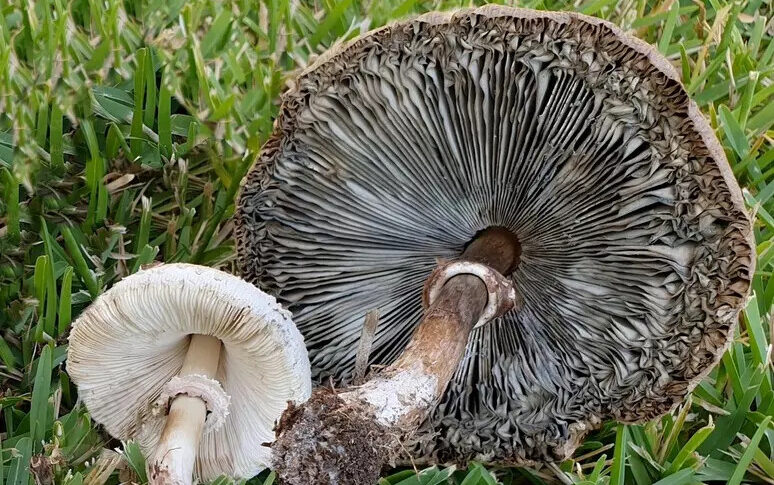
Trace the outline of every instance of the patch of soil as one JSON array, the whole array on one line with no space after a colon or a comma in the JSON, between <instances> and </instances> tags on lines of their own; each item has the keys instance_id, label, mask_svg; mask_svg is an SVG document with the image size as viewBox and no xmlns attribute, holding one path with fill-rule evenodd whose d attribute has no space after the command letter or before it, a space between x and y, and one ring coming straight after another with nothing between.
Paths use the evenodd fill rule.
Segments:
<instances>
[{"instance_id":1,"label":"patch of soil","mask_svg":"<svg viewBox=\"0 0 774 485\"><path fill-rule=\"evenodd\" d=\"M307 402L300 406L295 406L291 403L280 419L276 429L277 439L272 445L272 466L283 485L372 485L377 482L381 466L394 456L397 441L391 429L376 422L375 417L366 405L346 402L330 389L317 389Z\"/></svg>"}]
</instances>

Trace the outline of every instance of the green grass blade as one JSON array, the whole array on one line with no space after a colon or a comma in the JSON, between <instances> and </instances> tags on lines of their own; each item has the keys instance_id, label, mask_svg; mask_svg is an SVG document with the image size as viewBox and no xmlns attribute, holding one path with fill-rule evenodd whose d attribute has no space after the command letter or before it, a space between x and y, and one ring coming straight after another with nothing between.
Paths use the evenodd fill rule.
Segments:
<instances>
[{"instance_id":1,"label":"green grass blade","mask_svg":"<svg viewBox=\"0 0 774 485\"><path fill-rule=\"evenodd\" d=\"M768 365L768 361L767 350L769 343L766 338L766 332L764 329L764 323L759 310L757 296L754 292L744 311L750 345L753 362L759 366L764 367ZM764 378L770 390L771 386L769 372L764 372Z\"/></svg>"},{"instance_id":2,"label":"green grass blade","mask_svg":"<svg viewBox=\"0 0 774 485\"><path fill-rule=\"evenodd\" d=\"M37 370L35 377L30 408L30 433L34 451L39 452L42 448L42 444L47 430L51 426L53 416L49 414L49 405L48 401L51 387L52 367L52 361L51 346L44 345L38 361Z\"/></svg>"},{"instance_id":3,"label":"green grass blade","mask_svg":"<svg viewBox=\"0 0 774 485\"><path fill-rule=\"evenodd\" d=\"M16 442L15 447L16 453L10 461L9 469L6 482L9 485L29 485L30 481L29 462L32 455L32 440L28 437L23 437Z\"/></svg>"},{"instance_id":4,"label":"green grass blade","mask_svg":"<svg viewBox=\"0 0 774 485\"><path fill-rule=\"evenodd\" d=\"M589 482L593 483L597 483L601 476L602 472L604 468L607 455L602 454L597 461L593 469L588 478Z\"/></svg>"},{"instance_id":5,"label":"green grass blade","mask_svg":"<svg viewBox=\"0 0 774 485\"><path fill-rule=\"evenodd\" d=\"M759 78L759 73L755 71L748 72L748 82L745 87L744 93L738 109L739 111L738 116L739 124L743 129L746 125L752 108L753 95L754 96L757 86Z\"/></svg>"},{"instance_id":6,"label":"green grass blade","mask_svg":"<svg viewBox=\"0 0 774 485\"><path fill-rule=\"evenodd\" d=\"M148 244L150 231L151 219L151 211L152 201L146 198L142 198L142 208L141 217L139 223L137 235L133 245L133 252L137 254Z\"/></svg>"},{"instance_id":7,"label":"green grass blade","mask_svg":"<svg viewBox=\"0 0 774 485\"><path fill-rule=\"evenodd\" d=\"M341 0L343 1L336 2L334 8L326 15L325 20L321 23L319 25L309 40L309 44L312 49L316 49L322 40L326 38L333 27L337 24L341 22L346 11L352 3L352 0Z\"/></svg>"},{"instance_id":8,"label":"green grass blade","mask_svg":"<svg viewBox=\"0 0 774 485\"><path fill-rule=\"evenodd\" d=\"M231 11L227 9L223 9L213 22L211 27L204 36L201 42L201 53L204 58L210 58L216 50L225 40L233 19Z\"/></svg>"},{"instance_id":9,"label":"green grass blade","mask_svg":"<svg viewBox=\"0 0 774 485\"><path fill-rule=\"evenodd\" d=\"M127 462L140 480L140 483L147 483L148 480L146 472L146 462L143 454L138 444L133 441L125 442L123 452Z\"/></svg>"},{"instance_id":10,"label":"green grass blade","mask_svg":"<svg viewBox=\"0 0 774 485\"><path fill-rule=\"evenodd\" d=\"M60 293L58 317L58 334L63 335L68 331L71 321L72 289L73 268L69 265L63 274Z\"/></svg>"},{"instance_id":11,"label":"green grass blade","mask_svg":"<svg viewBox=\"0 0 774 485\"><path fill-rule=\"evenodd\" d=\"M481 470L478 468L474 468L469 471L463 480L459 485L477 485L481 479Z\"/></svg>"},{"instance_id":12,"label":"green grass blade","mask_svg":"<svg viewBox=\"0 0 774 485\"><path fill-rule=\"evenodd\" d=\"M748 156L750 150L750 146L746 136L742 128L729 109L725 105L721 105L719 109L719 117L727 139L730 144L741 160Z\"/></svg>"},{"instance_id":13,"label":"green grass blade","mask_svg":"<svg viewBox=\"0 0 774 485\"><path fill-rule=\"evenodd\" d=\"M758 111L755 115L751 116L747 124L748 129L749 129L756 133L762 133L769 129L774 123L774 103L768 102L762 110ZM771 45L774 45L773 41Z\"/></svg>"},{"instance_id":14,"label":"green grass blade","mask_svg":"<svg viewBox=\"0 0 774 485\"><path fill-rule=\"evenodd\" d=\"M158 123L159 145L161 152L166 158L170 158L172 154L171 110L171 89L169 85L170 80L168 78L169 74L166 70L163 73L160 88L158 110Z\"/></svg>"},{"instance_id":15,"label":"green grass blade","mask_svg":"<svg viewBox=\"0 0 774 485\"><path fill-rule=\"evenodd\" d=\"M49 258L45 255L37 257L33 278L35 294L37 301L37 308L38 324L36 327L34 337L36 342L43 342L45 307L45 303L47 287L47 282Z\"/></svg>"},{"instance_id":16,"label":"green grass blade","mask_svg":"<svg viewBox=\"0 0 774 485\"><path fill-rule=\"evenodd\" d=\"M683 405L662 446L659 451L658 460L661 464L664 464L665 459L669 457L682 429L691 406L692 402L690 396Z\"/></svg>"},{"instance_id":17,"label":"green grass blade","mask_svg":"<svg viewBox=\"0 0 774 485\"><path fill-rule=\"evenodd\" d=\"M8 241L12 244L17 244L20 240L20 225L19 196L20 184L7 168L1 168L0 173L2 176L5 188L4 192L5 210L5 221Z\"/></svg>"},{"instance_id":18,"label":"green grass blade","mask_svg":"<svg viewBox=\"0 0 774 485\"><path fill-rule=\"evenodd\" d=\"M137 272L142 266L149 263L153 261L159 251L159 247L153 247L147 244L138 254L137 258L136 258L131 271L133 273Z\"/></svg>"},{"instance_id":19,"label":"green grass blade","mask_svg":"<svg viewBox=\"0 0 774 485\"><path fill-rule=\"evenodd\" d=\"M143 124L149 128L153 128L156 114L157 89L152 50L147 50L143 73L145 77L146 92L145 97L145 105L143 113Z\"/></svg>"},{"instance_id":20,"label":"green grass blade","mask_svg":"<svg viewBox=\"0 0 774 485\"><path fill-rule=\"evenodd\" d=\"M651 485L653 481L652 477L650 477L647 470L640 457L635 454L629 454L628 458L629 462L629 469L636 485Z\"/></svg>"},{"instance_id":21,"label":"green grass blade","mask_svg":"<svg viewBox=\"0 0 774 485\"><path fill-rule=\"evenodd\" d=\"M699 453L703 455L720 455L719 450L725 450L733 441L735 437L745 422L747 413L750 409L751 405L758 393L758 389L763 381L764 371L762 367L757 366L750 378L749 384L744 394L739 401L735 410L729 416L723 416L718 418L716 428L704 443L699 447Z\"/></svg>"},{"instance_id":22,"label":"green grass blade","mask_svg":"<svg viewBox=\"0 0 774 485\"><path fill-rule=\"evenodd\" d=\"M707 438L714 431L715 427L710 416L710 422L704 427L695 432L691 437L679 451L675 458L667 470L667 475L672 475L681 469L686 461L694 452Z\"/></svg>"},{"instance_id":23,"label":"green grass blade","mask_svg":"<svg viewBox=\"0 0 774 485\"><path fill-rule=\"evenodd\" d=\"M44 102L42 102L38 110L38 115L37 119L36 128L35 140L38 145L42 147L46 146L46 142L47 138L49 125L48 118L49 113L48 109L48 105Z\"/></svg>"},{"instance_id":24,"label":"green grass blade","mask_svg":"<svg viewBox=\"0 0 774 485\"><path fill-rule=\"evenodd\" d=\"M758 429L751 439L744 453L743 453L731 478L727 483L727 485L740 485L748 468L754 457L764 433L768 428L769 424L771 421L771 416L767 416L758 428Z\"/></svg>"},{"instance_id":25,"label":"green grass blade","mask_svg":"<svg viewBox=\"0 0 774 485\"><path fill-rule=\"evenodd\" d=\"M103 178L105 174L104 162L100 153L99 144L93 123L89 120L84 120L81 125L81 129L86 140L89 150L91 156L86 165L86 179L90 192L87 221L89 227L101 223L104 219L104 207L106 207L106 198L107 194L104 190Z\"/></svg>"},{"instance_id":26,"label":"green grass blade","mask_svg":"<svg viewBox=\"0 0 774 485\"><path fill-rule=\"evenodd\" d=\"M59 106L56 102L52 105L49 140L49 149L52 169L56 174L63 175L65 171L64 158L63 121L63 114Z\"/></svg>"},{"instance_id":27,"label":"green grass blade","mask_svg":"<svg viewBox=\"0 0 774 485\"><path fill-rule=\"evenodd\" d=\"M91 295L94 299L99 293L99 286L96 278L89 268L83 255L69 227L64 226L60 229L64 240L67 251L72 259L76 271Z\"/></svg>"},{"instance_id":28,"label":"green grass blade","mask_svg":"<svg viewBox=\"0 0 774 485\"><path fill-rule=\"evenodd\" d=\"M616 4L616 0L591 0L583 3L579 10L582 14L600 16L600 13L607 7L612 4Z\"/></svg>"},{"instance_id":29,"label":"green grass blade","mask_svg":"<svg viewBox=\"0 0 774 485\"><path fill-rule=\"evenodd\" d=\"M610 476L610 485L624 485L627 455L628 441L628 434L626 425L622 424L618 424L616 428L615 448L614 450L613 463Z\"/></svg>"},{"instance_id":30,"label":"green grass blade","mask_svg":"<svg viewBox=\"0 0 774 485\"><path fill-rule=\"evenodd\" d=\"M9 369L15 369L17 364L17 360L12 350L4 338L0 338L0 361Z\"/></svg>"},{"instance_id":31,"label":"green grass blade","mask_svg":"<svg viewBox=\"0 0 774 485\"><path fill-rule=\"evenodd\" d=\"M754 462L762 469L764 473L771 477L774 477L774 463L766 454L761 451L759 447L755 452Z\"/></svg>"},{"instance_id":32,"label":"green grass blade","mask_svg":"<svg viewBox=\"0 0 774 485\"><path fill-rule=\"evenodd\" d=\"M147 49L139 49L136 54L136 66L134 74L134 105L131 124L130 137L130 149L133 158L137 158L141 155L143 147L142 139L143 135L143 105L145 89L145 66Z\"/></svg>"},{"instance_id":33,"label":"green grass blade","mask_svg":"<svg viewBox=\"0 0 774 485\"><path fill-rule=\"evenodd\" d=\"M680 5L680 1L673 1L658 44L658 48L661 53L665 55L668 53L668 49L672 38L673 33L678 17Z\"/></svg>"},{"instance_id":34,"label":"green grass blade","mask_svg":"<svg viewBox=\"0 0 774 485\"><path fill-rule=\"evenodd\" d=\"M695 475L694 469L686 468L655 482L653 485L685 485L689 483L689 479Z\"/></svg>"},{"instance_id":35,"label":"green grass blade","mask_svg":"<svg viewBox=\"0 0 774 485\"><path fill-rule=\"evenodd\" d=\"M56 244L52 239L49 233L45 220L41 217L41 227L42 231L41 236L43 240L48 263L47 265L45 278L46 292L46 301L44 319L44 330L50 337L56 337L56 330L55 326L58 306L57 305L57 297L55 267L55 260L53 254L53 248Z\"/></svg>"},{"instance_id":36,"label":"green grass blade","mask_svg":"<svg viewBox=\"0 0 774 485\"><path fill-rule=\"evenodd\" d=\"M722 357L722 362L725 370L728 375L731 382L734 398L737 400L741 399L745 392L740 374L736 364L734 361L732 350L728 350Z\"/></svg>"}]
</instances>

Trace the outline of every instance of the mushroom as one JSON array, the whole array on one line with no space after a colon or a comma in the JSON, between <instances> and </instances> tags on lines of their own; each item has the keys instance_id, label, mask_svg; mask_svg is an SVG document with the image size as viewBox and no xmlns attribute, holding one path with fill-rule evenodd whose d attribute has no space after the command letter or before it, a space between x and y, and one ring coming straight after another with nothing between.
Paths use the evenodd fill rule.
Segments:
<instances>
[{"instance_id":1,"label":"mushroom","mask_svg":"<svg viewBox=\"0 0 774 485\"><path fill-rule=\"evenodd\" d=\"M345 387L350 381L364 315L376 309L380 316L370 363L382 365L363 386L316 390L306 404L285 410L274 447L274 465L286 483L374 483L379 466L405 447L417 462L479 461L506 464L561 460L571 455L583 437L607 418L633 423L662 415L682 400L717 361L731 340L738 312L746 300L754 267L754 247L741 193L717 140L668 61L652 47L602 20L576 14L488 6L449 13L432 13L370 32L324 54L300 75L284 98L274 132L243 185L238 208L237 237L242 275L287 304L306 340L315 379Z\"/></svg>"},{"instance_id":2,"label":"mushroom","mask_svg":"<svg viewBox=\"0 0 774 485\"><path fill-rule=\"evenodd\" d=\"M98 298L74 323L69 339L67 369L92 417L117 439L135 439L149 456L150 481L156 484L191 484L193 475L205 481L223 474L238 478L251 477L267 466L270 450L261 444L273 439L272 428L289 401L302 402L312 393L309 364L303 341L290 316L274 299L237 277L215 269L187 264L164 264L127 276Z\"/></svg>"}]
</instances>

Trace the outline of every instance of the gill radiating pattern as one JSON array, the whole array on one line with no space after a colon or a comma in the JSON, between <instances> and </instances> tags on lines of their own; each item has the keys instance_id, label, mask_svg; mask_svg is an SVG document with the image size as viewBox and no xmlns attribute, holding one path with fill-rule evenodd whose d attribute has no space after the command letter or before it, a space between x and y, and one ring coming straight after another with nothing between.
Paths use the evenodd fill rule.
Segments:
<instances>
[{"instance_id":1,"label":"gill radiating pattern","mask_svg":"<svg viewBox=\"0 0 774 485\"><path fill-rule=\"evenodd\" d=\"M346 379L351 371L364 314L376 308L381 316L371 363L388 363L401 352L422 314L420 289L439 258L454 258L480 229L502 225L518 236L522 246L521 264L511 276L524 298L525 307L473 332L465 356L441 403L420 434L417 453L439 461L471 458L508 462L562 459L585 433L605 418L642 419L667 410L718 356L749 284L751 263L748 232L737 188L728 188L725 161L705 145L706 137L682 88L648 58L605 24L575 17L506 10L468 11L436 21L400 23L360 40L303 75L285 101L277 130L243 188L239 242L244 273L289 306L309 348L314 374Z\"/></svg>"}]
</instances>

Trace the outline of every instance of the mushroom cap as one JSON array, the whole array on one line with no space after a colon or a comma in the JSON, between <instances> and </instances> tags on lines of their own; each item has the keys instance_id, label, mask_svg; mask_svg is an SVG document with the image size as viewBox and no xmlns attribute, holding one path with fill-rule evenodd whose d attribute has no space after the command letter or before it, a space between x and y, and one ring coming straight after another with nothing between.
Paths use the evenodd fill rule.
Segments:
<instances>
[{"instance_id":1,"label":"mushroom cap","mask_svg":"<svg viewBox=\"0 0 774 485\"><path fill-rule=\"evenodd\" d=\"M472 331L465 355L441 402L421 428L413 459L446 462L471 460L515 464L566 459L589 431L608 418L634 423L661 415L680 402L717 361L731 339L737 315L746 300L754 267L754 247L741 193L713 131L681 85L674 69L655 49L605 21L583 15L490 6L447 13L435 13L386 26L329 51L303 72L285 96L275 130L243 185L238 209L237 238L242 274L289 306L309 348L313 377L347 380L352 370L364 314L378 308L380 321L371 357L372 364L388 364L401 352L422 316L421 289L439 258L455 258L478 232L490 226L503 226L517 235L522 249L520 265L510 276L524 300L523 307Z\"/></svg>"},{"instance_id":2,"label":"mushroom cap","mask_svg":"<svg viewBox=\"0 0 774 485\"><path fill-rule=\"evenodd\" d=\"M227 411L219 408L219 415L226 416L218 430L209 425L214 413L210 414L198 449L195 470L198 477L208 480L223 474L239 477L251 477L269 465L270 449L261 444L273 440L273 427L289 401L304 402L312 392L308 357L302 338L287 312L270 296L237 277L212 268L187 264L165 264L141 271L125 278L97 298L74 323L69 339L67 371L78 387L79 394L95 421L103 425L112 436L122 440L135 439L147 453L154 452L166 420L163 398L165 387L181 370L191 334L213 335L222 341L222 348L216 379L230 398Z\"/></svg>"}]
</instances>

